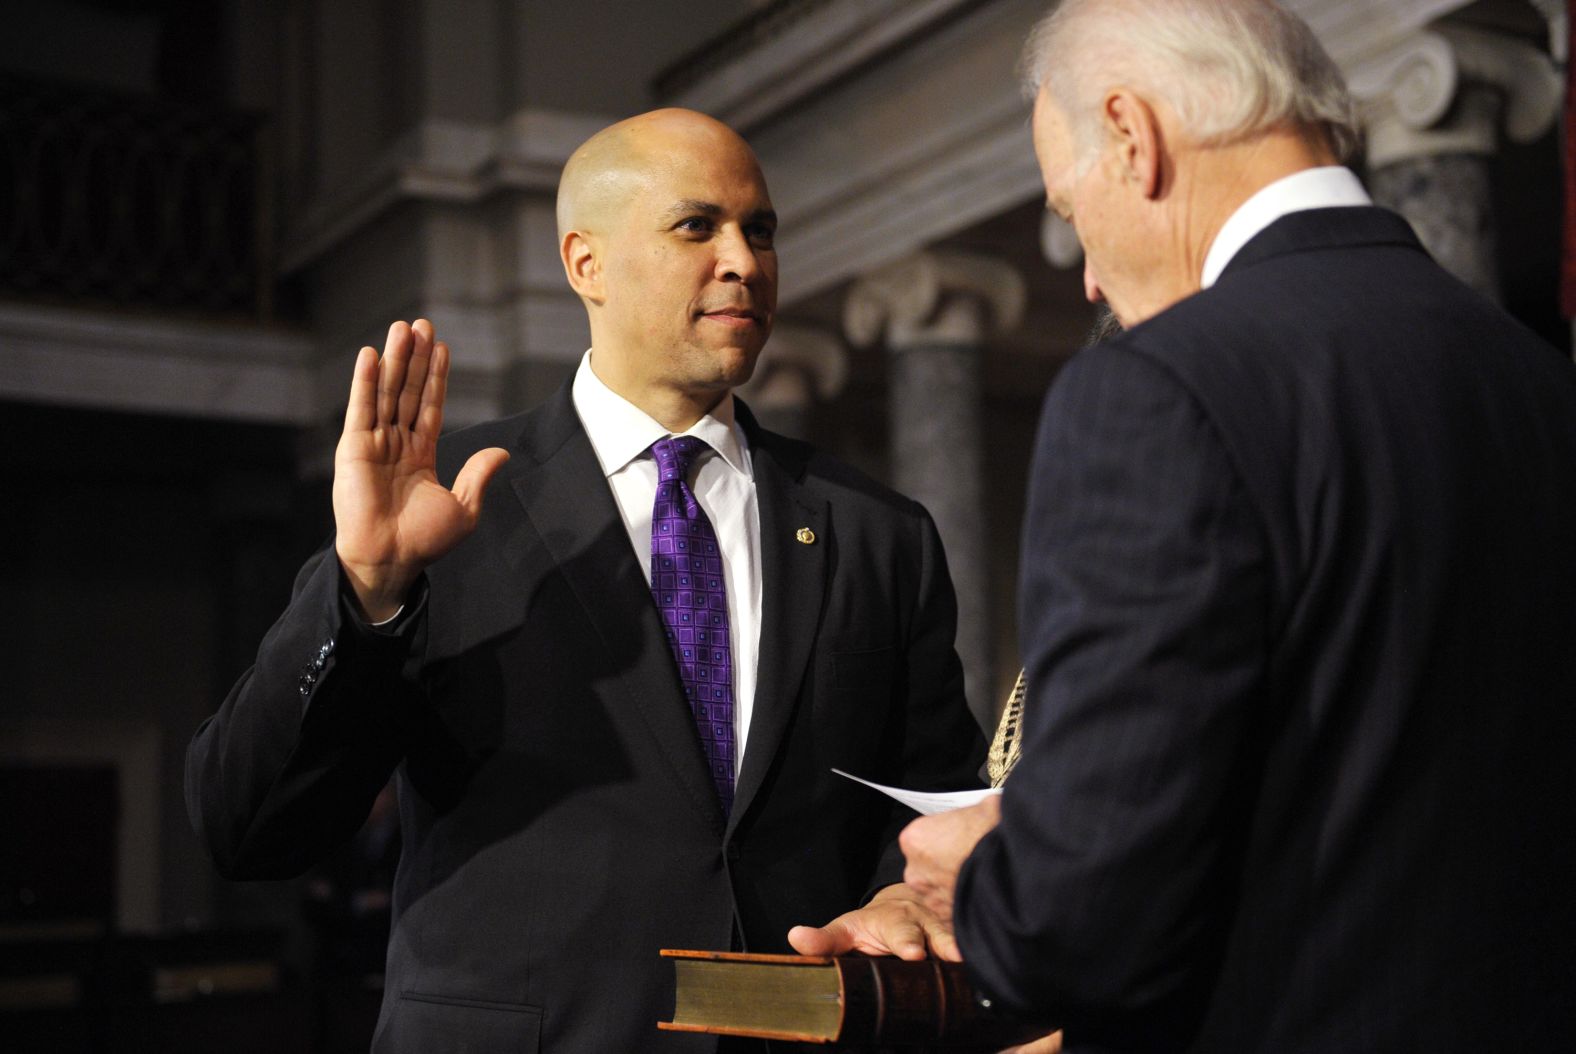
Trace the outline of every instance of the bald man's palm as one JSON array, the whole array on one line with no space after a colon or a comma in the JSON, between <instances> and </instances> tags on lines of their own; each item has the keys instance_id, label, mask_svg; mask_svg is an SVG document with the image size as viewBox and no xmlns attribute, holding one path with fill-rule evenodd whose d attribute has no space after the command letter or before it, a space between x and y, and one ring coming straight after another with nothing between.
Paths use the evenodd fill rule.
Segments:
<instances>
[{"instance_id":1,"label":"bald man's palm","mask_svg":"<svg viewBox=\"0 0 1576 1054\"><path fill-rule=\"evenodd\" d=\"M410 325L398 321L391 326L381 359L371 346L363 347L357 358L343 432L336 450L333 496L337 555L365 616L376 622L393 616L423 569L455 546L475 528L487 483L510 455L498 447L475 452L459 473L452 491L438 482L435 471L435 451L442 424L449 360L448 346L435 340L432 324L423 318Z\"/></svg>"}]
</instances>

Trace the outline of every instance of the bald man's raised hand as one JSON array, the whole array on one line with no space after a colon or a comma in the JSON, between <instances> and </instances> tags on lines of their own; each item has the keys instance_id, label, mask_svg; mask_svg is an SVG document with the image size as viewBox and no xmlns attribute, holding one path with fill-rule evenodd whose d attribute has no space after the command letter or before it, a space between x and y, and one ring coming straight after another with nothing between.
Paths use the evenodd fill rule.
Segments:
<instances>
[{"instance_id":1,"label":"bald man's raised hand","mask_svg":"<svg viewBox=\"0 0 1576 1054\"><path fill-rule=\"evenodd\" d=\"M362 347L356 361L344 428L336 450L333 490L337 556L366 618L377 623L395 615L422 571L466 537L476 526L486 485L510 455L499 447L475 452L458 474L452 491L437 481L434 454L441 429L449 362L448 346L435 340L432 324L422 318L411 325L398 321L391 326L381 359L373 347Z\"/></svg>"}]
</instances>

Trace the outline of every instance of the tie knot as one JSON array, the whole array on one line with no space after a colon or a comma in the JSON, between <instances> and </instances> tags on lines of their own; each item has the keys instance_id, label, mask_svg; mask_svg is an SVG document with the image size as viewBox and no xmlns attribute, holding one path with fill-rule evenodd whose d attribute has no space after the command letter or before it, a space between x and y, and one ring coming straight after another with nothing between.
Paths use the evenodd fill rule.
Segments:
<instances>
[{"instance_id":1,"label":"tie knot","mask_svg":"<svg viewBox=\"0 0 1576 1054\"><path fill-rule=\"evenodd\" d=\"M658 464L660 481L686 481L691 467L699 454L710 447L705 442L697 437L685 435L667 437L652 444L651 450Z\"/></svg>"}]
</instances>

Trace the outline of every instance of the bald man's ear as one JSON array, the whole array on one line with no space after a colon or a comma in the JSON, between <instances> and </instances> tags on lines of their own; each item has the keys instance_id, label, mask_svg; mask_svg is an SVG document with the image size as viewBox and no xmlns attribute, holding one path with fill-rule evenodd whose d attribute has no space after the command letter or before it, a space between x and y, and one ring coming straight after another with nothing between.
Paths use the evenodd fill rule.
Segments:
<instances>
[{"instance_id":1,"label":"bald man's ear","mask_svg":"<svg viewBox=\"0 0 1576 1054\"><path fill-rule=\"evenodd\" d=\"M1117 89L1108 93L1102 103L1101 119L1107 136L1117 152L1116 160L1122 180L1136 184L1136 189L1146 199L1154 199L1160 194L1165 161L1163 156L1164 138L1157 113L1145 100L1126 89Z\"/></svg>"},{"instance_id":2,"label":"bald man's ear","mask_svg":"<svg viewBox=\"0 0 1576 1054\"><path fill-rule=\"evenodd\" d=\"M570 286L583 299L600 304L606 299L600 257L588 236L578 231L568 231L561 240L561 257Z\"/></svg>"}]
</instances>

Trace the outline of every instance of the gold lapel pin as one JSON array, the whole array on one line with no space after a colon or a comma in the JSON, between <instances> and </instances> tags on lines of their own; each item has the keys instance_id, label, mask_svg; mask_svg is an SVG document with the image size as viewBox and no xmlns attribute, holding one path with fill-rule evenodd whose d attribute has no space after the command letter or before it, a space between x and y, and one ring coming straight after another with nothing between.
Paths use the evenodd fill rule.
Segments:
<instances>
[{"instance_id":1,"label":"gold lapel pin","mask_svg":"<svg viewBox=\"0 0 1576 1054\"><path fill-rule=\"evenodd\" d=\"M810 529L806 527L801 527L796 532L795 536L798 541L803 544L809 545L814 543L816 539L814 532Z\"/></svg>"}]
</instances>

